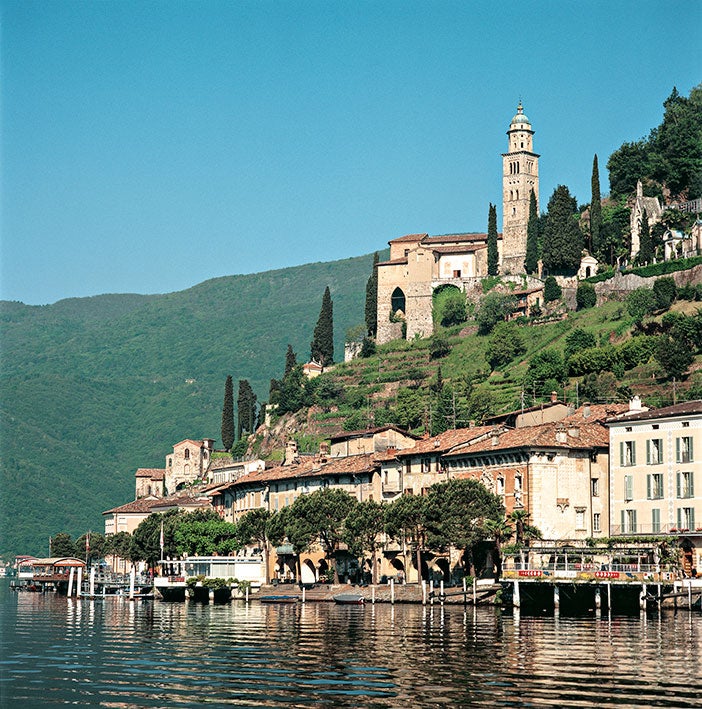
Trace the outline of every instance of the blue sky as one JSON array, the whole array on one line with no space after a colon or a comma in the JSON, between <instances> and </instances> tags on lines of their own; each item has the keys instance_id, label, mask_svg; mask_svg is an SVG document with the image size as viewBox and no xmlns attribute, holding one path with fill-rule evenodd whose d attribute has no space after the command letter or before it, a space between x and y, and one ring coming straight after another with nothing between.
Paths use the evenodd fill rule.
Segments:
<instances>
[{"instance_id":1,"label":"blue sky","mask_svg":"<svg viewBox=\"0 0 702 709\"><path fill-rule=\"evenodd\" d=\"M104 293L161 293L185 289L209 278L350 257L385 248L388 240L411 232L485 231L490 201L501 206L501 153L507 150L506 131L520 96L535 131L534 148L540 154L541 208L558 184L566 184L581 203L589 201L592 158L599 155L603 193L608 190L606 158L624 142L640 139L661 122L664 101L674 85L685 95L702 80L702 52L697 38L702 28L702 2L543 2L283 1L46 2L1 0L0 298L35 304Z\"/></svg>"}]
</instances>

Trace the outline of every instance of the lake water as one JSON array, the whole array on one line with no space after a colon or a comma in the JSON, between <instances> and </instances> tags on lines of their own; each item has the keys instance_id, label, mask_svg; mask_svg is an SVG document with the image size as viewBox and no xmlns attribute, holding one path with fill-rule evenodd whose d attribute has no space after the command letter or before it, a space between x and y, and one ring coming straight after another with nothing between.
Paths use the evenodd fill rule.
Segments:
<instances>
[{"instance_id":1,"label":"lake water","mask_svg":"<svg viewBox=\"0 0 702 709\"><path fill-rule=\"evenodd\" d=\"M391 707L538 706L571 707L615 706L683 707L702 706L702 616L683 611L652 615L584 617L529 617L487 608L371 605L357 607L318 603L291 606L236 602L223 606L110 599L99 601L68 599L51 594L13 593L4 581L0 587L0 702L3 707L46 707L72 705L102 707L175 707L228 706L251 707Z\"/></svg>"}]
</instances>

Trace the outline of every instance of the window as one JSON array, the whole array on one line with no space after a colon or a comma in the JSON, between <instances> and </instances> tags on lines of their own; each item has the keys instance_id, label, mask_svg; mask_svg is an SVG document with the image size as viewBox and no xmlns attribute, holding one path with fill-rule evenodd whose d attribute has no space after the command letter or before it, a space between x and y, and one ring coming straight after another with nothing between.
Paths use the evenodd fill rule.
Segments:
<instances>
[{"instance_id":1,"label":"window","mask_svg":"<svg viewBox=\"0 0 702 709\"><path fill-rule=\"evenodd\" d=\"M636 464L635 445L635 441L620 441L620 466L624 467L627 466L632 466Z\"/></svg>"},{"instance_id":2,"label":"window","mask_svg":"<svg viewBox=\"0 0 702 709\"><path fill-rule=\"evenodd\" d=\"M633 475L624 475L624 485L625 489L624 498L628 501L633 499Z\"/></svg>"},{"instance_id":3,"label":"window","mask_svg":"<svg viewBox=\"0 0 702 709\"><path fill-rule=\"evenodd\" d=\"M515 492L521 491L522 489L522 476L518 474L516 474L514 480L514 488Z\"/></svg>"},{"instance_id":4,"label":"window","mask_svg":"<svg viewBox=\"0 0 702 709\"><path fill-rule=\"evenodd\" d=\"M647 475L647 499L659 499L663 498L663 474L659 473Z\"/></svg>"},{"instance_id":5,"label":"window","mask_svg":"<svg viewBox=\"0 0 702 709\"><path fill-rule=\"evenodd\" d=\"M591 481L591 486L592 496L594 497L598 497L600 493L599 492L599 478L592 478Z\"/></svg>"},{"instance_id":6,"label":"window","mask_svg":"<svg viewBox=\"0 0 702 709\"><path fill-rule=\"evenodd\" d=\"M505 493L505 482L503 477L498 477L496 482L497 492L498 495L504 495Z\"/></svg>"},{"instance_id":7,"label":"window","mask_svg":"<svg viewBox=\"0 0 702 709\"><path fill-rule=\"evenodd\" d=\"M652 465L661 464L663 461L662 452L663 454L663 443L662 439L651 439L646 441L646 461L648 465Z\"/></svg>"},{"instance_id":8,"label":"window","mask_svg":"<svg viewBox=\"0 0 702 709\"><path fill-rule=\"evenodd\" d=\"M652 509L652 530L651 528L652 533L657 533L661 531L660 522L660 509Z\"/></svg>"},{"instance_id":9,"label":"window","mask_svg":"<svg viewBox=\"0 0 702 709\"><path fill-rule=\"evenodd\" d=\"M456 278L461 278L461 270L453 270L453 277Z\"/></svg>"},{"instance_id":10,"label":"window","mask_svg":"<svg viewBox=\"0 0 702 709\"><path fill-rule=\"evenodd\" d=\"M692 472L677 472L677 498L690 498L694 497L694 481Z\"/></svg>"},{"instance_id":11,"label":"window","mask_svg":"<svg viewBox=\"0 0 702 709\"><path fill-rule=\"evenodd\" d=\"M686 436L688 437L680 437L676 438L676 462L681 463L686 463L694 461L693 454L693 442L692 437Z\"/></svg>"},{"instance_id":12,"label":"window","mask_svg":"<svg viewBox=\"0 0 702 709\"><path fill-rule=\"evenodd\" d=\"M679 530L695 530L695 521L694 508L688 507L677 509L677 522Z\"/></svg>"},{"instance_id":13,"label":"window","mask_svg":"<svg viewBox=\"0 0 702 709\"><path fill-rule=\"evenodd\" d=\"M575 526L577 530L581 530L585 528L585 513L584 509L576 509L576 517Z\"/></svg>"},{"instance_id":14,"label":"window","mask_svg":"<svg viewBox=\"0 0 702 709\"><path fill-rule=\"evenodd\" d=\"M635 533L637 529L636 510L621 510L621 533Z\"/></svg>"},{"instance_id":15,"label":"window","mask_svg":"<svg viewBox=\"0 0 702 709\"><path fill-rule=\"evenodd\" d=\"M407 495L413 495L413 489L411 488L407 488L404 490L404 494Z\"/></svg>"},{"instance_id":16,"label":"window","mask_svg":"<svg viewBox=\"0 0 702 709\"><path fill-rule=\"evenodd\" d=\"M422 458L421 461L421 472L423 473L427 473L431 471L431 459L429 458Z\"/></svg>"},{"instance_id":17,"label":"window","mask_svg":"<svg viewBox=\"0 0 702 709\"><path fill-rule=\"evenodd\" d=\"M411 459L407 459L406 461L405 459L405 473L410 474L411 472Z\"/></svg>"},{"instance_id":18,"label":"window","mask_svg":"<svg viewBox=\"0 0 702 709\"><path fill-rule=\"evenodd\" d=\"M184 458L188 461L190 457L190 453L189 449L186 448L184 452Z\"/></svg>"},{"instance_id":19,"label":"window","mask_svg":"<svg viewBox=\"0 0 702 709\"><path fill-rule=\"evenodd\" d=\"M599 513L594 513L593 516L593 532L601 532L601 514Z\"/></svg>"}]
</instances>

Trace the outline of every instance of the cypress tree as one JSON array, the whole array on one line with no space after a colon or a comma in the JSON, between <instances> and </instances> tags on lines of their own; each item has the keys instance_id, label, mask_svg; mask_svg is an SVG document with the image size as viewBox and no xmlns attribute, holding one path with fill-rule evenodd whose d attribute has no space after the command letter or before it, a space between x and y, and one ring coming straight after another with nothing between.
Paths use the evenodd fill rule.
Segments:
<instances>
[{"instance_id":1,"label":"cypress tree","mask_svg":"<svg viewBox=\"0 0 702 709\"><path fill-rule=\"evenodd\" d=\"M489 208L487 239L487 247L488 253L487 257L488 263L488 275L494 276L498 274L499 260L499 255L497 245L497 227L496 206L490 203Z\"/></svg>"},{"instance_id":2,"label":"cypress tree","mask_svg":"<svg viewBox=\"0 0 702 709\"><path fill-rule=\"evenodd\" d=\"M221 433L223 446L226 451L230 451L234 441L235 430L233 406L233 383L231 375L228 375L225 382L225 388L222 415Z\"/></svg>"},{"instance_id":3,"label":"cypress tree","mask_svg":"<svg viewBox=\"0 0 702 709\"><path fill-rule=\"evenodd\" d=\"M591 183L590 227L590 235L589 252L599 251L601 245L601 238L602 216L598 161L597 154L594 154Z\"/></svg>"},{"instance_id":4,"label":"cypress tree","mask_svg":"<svg viewBox=\"0 0 702 709\"><path fill-rule=\"evenodd\" d=\"M285 362L284 377L288 375L297 364L296 354L293 350L292 345L288 344L285 358Z\"/></svg>"},{"instance_id":5,"label":"cypress tree","mask_svg":"<svg viewBox=\"0 0 702 709\"><path fill-rule=\"evenodd\" d=\"M573 272L577 270L581 260L583 244L583 237L576 219L577 203L565 185L558 185L549 201L543 240L543 267L550 272Z\"/></svg>"},{"instance_id":6,"label":"cypress tree","mask_svg":"<svg viewBox=\"0 0 702 709\"><path fill-rule=\"evenodd\" d=\"M331 299L329 287L327 286L324 292L319 318L315 327L311 344L311 358L324 366L332 365L334 358L333 331L333 303Z\"/></svg>"},{"instance_id":7,"label":"cypress tree","mask_svg":"<svg viewBox=\"0 0 702 709\"><path fill-rule=\"evenodd\" d=\"M240 440L243 432L250 433L254 431L256 420L256 397L248 381L247 379L239 380L238 400L237 398L238 417L237 436Z\"/></svg>"},{"instance_id":8,"label":"cypress tree","mask_svg":"<svg viewBox=\"0 0 702 709\"><path fill-rule=\"evenodd\" d=\"M526 273L531 274L536 273L538 266L538 247L539 225L539 218L535 194L532 188L530 194L529 215L527 229L526 255L524 264Z\"/></svg>"},{"instance_id":9,"label":"cypress tree","mask_svg":"<svg viewBox=\"0 0 702 709\"><path fill-rule=\"evenodd\" d=\"M639 248L637 259L639 264L647 264L651 262L653 258L653 248L649 223L646 211L644 209L640 223Z\"/></svg>"},{"instance_id":10,"label":"cypress tree","mask_svg":"<svg viewBox=\"0 0 702 709\"><path fill-rule=\"evenodd\" d=\"M375 251L373 259L373 271L367 282L366 287L365 316L365 320L368 336L374 338L377 333L377 300L378 282L377 265L379 261L379 254Z\"/></svg>"}]
</instances>

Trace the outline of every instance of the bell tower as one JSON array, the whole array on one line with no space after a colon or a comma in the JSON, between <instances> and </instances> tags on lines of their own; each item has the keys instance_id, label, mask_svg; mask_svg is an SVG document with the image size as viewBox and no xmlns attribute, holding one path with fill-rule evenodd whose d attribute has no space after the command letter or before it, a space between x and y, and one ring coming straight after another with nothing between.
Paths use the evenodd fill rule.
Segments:
<instances>
[{"instance_id":1,"label":"bell tower","mask_svg":"<svg viewBox=\"0 0 702 709\"><path fill-rule=\"evenodd\" d=\"M520 101L517 109L517 113L512 119L507 133L508 139L508 152L502 154L503 160L503 211L502 234L502 260L500 273L524 273L524 263L526 252L527 229L529 214L530 191L534 191L538 211L539 198L538 160L540 156L533 152L533 131Z\"/></svg>"}]
</instances>

